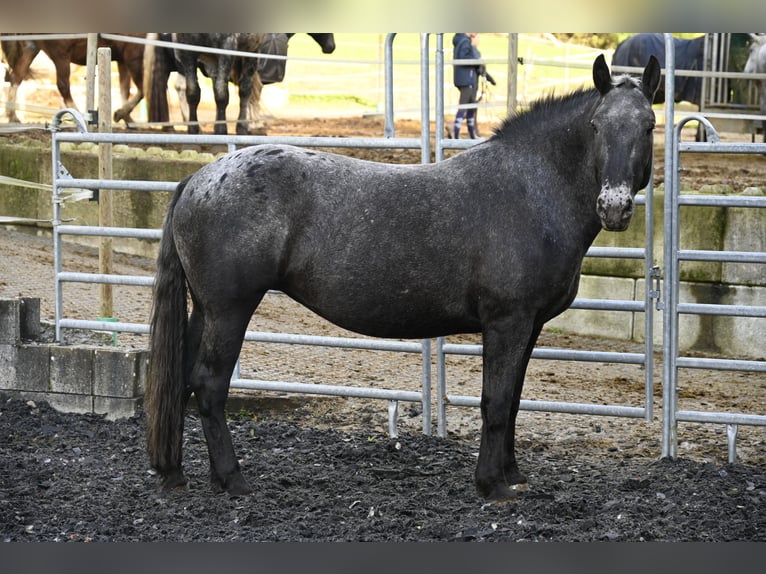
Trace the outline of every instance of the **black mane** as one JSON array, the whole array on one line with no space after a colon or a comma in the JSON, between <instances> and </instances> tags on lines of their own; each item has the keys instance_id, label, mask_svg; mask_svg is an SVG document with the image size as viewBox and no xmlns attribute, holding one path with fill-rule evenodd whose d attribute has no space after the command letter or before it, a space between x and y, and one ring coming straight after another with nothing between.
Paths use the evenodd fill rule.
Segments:
<instances>
[{"instance_id":1,"label":"black mane","mask_svg":"<svg viewBox=\"0 0 766 574\"><path fill-rule=\"evenodd\" d=\"M492 139L511 137L515 134L522 133L528 133L533 126L539 126L547 120L569 116L571 112L579 110L584 106L589 106L599 98L600 94L595 88L587 88L583 87L562 95L557 95L552 92L533 102L528 109L510 115L503 121L501 125L494 129ZM627 87L639 87L640 83L637 79L627 76L620 76L613 81L614 88Z\"/></svg>"}]
</instances>

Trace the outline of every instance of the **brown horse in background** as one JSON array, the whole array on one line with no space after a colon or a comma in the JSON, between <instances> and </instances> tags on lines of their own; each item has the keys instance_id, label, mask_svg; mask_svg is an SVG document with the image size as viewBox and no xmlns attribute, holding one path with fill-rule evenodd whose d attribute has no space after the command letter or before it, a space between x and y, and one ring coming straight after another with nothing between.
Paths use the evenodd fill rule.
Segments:
<instances>
[{"instance_id":1,"label":"brown horse in background","mask_svg":"<svg viewBox=\"0 0 766 574\"><path fill-rule=\"evenodd\" d=\"M64 107L78 108L71 97L70 82L70 64L85 66L87 51L87 39L84 37L71 39L14 40L4 39L0 42L7 63L6 80L10 82L6 100L7 120L12 123L18 123L19 119L16 113L16 105L18 86L25 80L31 78L30 66L41 50L51 59L55 66L57 87L62 97ZM107 47L111 49L111 60L117 62L123 106L114 113L115 121L130 121L130 113L143 97L143 68L144 46L141 44L98 38L98 47ZM131 79L137 88L137 92L131 99L130 94ZM129 34L124 35L143 39L144 34Z\"/></svg>"}]
</instances>

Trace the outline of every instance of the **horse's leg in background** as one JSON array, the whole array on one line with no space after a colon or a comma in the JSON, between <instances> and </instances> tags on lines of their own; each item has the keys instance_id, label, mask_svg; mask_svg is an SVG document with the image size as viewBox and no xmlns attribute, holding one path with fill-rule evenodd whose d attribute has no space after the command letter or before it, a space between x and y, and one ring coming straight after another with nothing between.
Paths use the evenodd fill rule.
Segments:
<instances>
[{"instance_id":1,"label":"horse's leg in background","mask_svg":"<svg viewBox=\"0 0 766 574\"><path fill-rule=\"evenodd\" d=\"M215 492L225 491L233 495L249 494L251 490L241 472L225 417L225 406L232 373L239 355L245 332L251 316L264 294L251 301L226 304L201 311L196 304L194 313L200 313L202 326L197 354L189 356L193 363L190 376L190 388L195 394L209 452L211 485ZM211 305L217 305L218 299Z\"/></svg>"},{"instance_id":2,"label":"horse's leg in background","mask_svg":"<svg viewBox=\"0 0 766 574\"><path fill-rule=\"evenodd\" d=\"M127 123L133 123L130 113L132 111L143 96L140 89L140 84L136 84L139 88L138 95L131 100L130 93L131 75L125 63L119 60L117 64L118 68L121 98L121 107L114 112L113 116L116 123L123 120Z\"/></svg>"},{"instance_id":3,"label":"horse's leg in background","mask_svg":"<svg viewBox=\"0 0 766 574\"><path fill-rule=\"evenodd\" d=\"M71 95L70 84L71 62L68 58L59 58L54 63L56 71L57 86L62 98L64 107L71 108L76 110L78 109Z\"/></svg>"},{"instance_id":4,"label":"horse's leg in background","mask_svg":"<svg viewBox=\"0 0 766 574\"><path fill-rule=\"evenodd\" d=\"M760 115L766 115L766 80L760 80ZM766 143L766 120L762 120L762 128L763 142ZM765 69L762 73L766 73Z\"/></svg>"},{"instance_id":5,"label":"horse's leg in background","mask_svg":"<svg viewBox=\"0 0 766 574\"><path fill-rule=\"evenodd\" d=\"M142 90L146 99L147 116L149 122L169 123L170 119L167 93L169 76L171 69L175 69L175 57L171 49L158 47L150 43L145 46L141 63L142 73ZM146 36L151 42L160 39L166 40L170 37L162 37L156 33L150 33ZM169 125L162 126L163 131L174 131L173 127Z\"/></svg>"},{"instance_id":6,"label":"horse's leg in background","mask_svg":"<svg viewBox=\"0 0 766 574\"><path fill-rule=\"evenodd\" d=\"M15 83L11 81L8 87L6 97L6 107L8 122L11 123L20 123L20 119L16 112L17 106L18 90L20 83Z\"/></svg>"},{"instance_id":7,"label":"horse's leg in background","mask_svg":"<svg viewBox=\"0 0 766 574\"><path fill-rule=\"evenodd\" d=\"M197 77L197 58L192 51L184 51L180 57L180 62L181 71L184 77L186 87L185 91L188 108L188 133L193 134L199 134L200 128L198 124L197 109L200 101L201 93Z\"/></svg>"},{"instance_id":8,"label":"horse's leg in background","mask_svg":"<svg viewBox=\"0 0 766 574\"><path fill-rule=\"evenodd\" d=\"M255 92L255 85L256 81L260 83L257 72L257 60L254 58L242 58L241 69L240 75L238 80L239 94L239 114L235 132L239 135L247 135L249 132L248 120L249 110L252 103L252 98Z\"/></svg>"},{"instance_id":9,"label":"horse's leg in background","mask_svg":"<svg viewBox=\"0 0 766 574\"><path fill-rule=\"evenodd\" d=\"M213 76L213 85L214 97L216 105L216 122L214 128L214 134L223 135L227 134L226 115L226 110L229 100L229 90L228 85L231 73L232 63L232 57L223 55L219 57L218 65ZM191 102L189 102L190 108L191 111Z\"/></svg>"},{"instance_id":10,"label":"horse's leg in background","mask_svg":"<svg viewBox=\"0 0 766 574\"><path fill-rule=\"evenodd\" d=\"M9 84L6 96L6 112L9 123L21 123L16 111L16 106L18 94L18 89L21 83L28 77L31 65L34 59L41 50L35 44L30 42L14 41L3 41L3 50L8 60L8 66Z\"/></svg>"},{"instance_id":11,"label":"horse's leg in background","mask_svg":"<svg viewBox=\"0 0 766 574\"><path fill-rule=\"evenodd\" d=\"M507 485L526 481L524 477L519 473L515 457L515 423L526 369L540 329L535 323L534 316L518 313L512 316L495 320L487 324L483 331L483 383L481 401L482 427L481 442L475 477L477 489L481 495L490 500L508 500L516 495Z\"/></svg>"},{"instance_id":12,"label":"horse's leg in background","mask_svg":"<svg viewBox=\"0 0 766 574\"><path fill-rule=\"evenodd\" d=\"M263 86L259 73L256 71L253 76L253 83L248 102L247 110L248 128L248 133L261 133L265 136L265 125L260 116L260 102Z\"/></svg>"},{"instance_id":13,"label":"horse's leg in background","mask_svg":"<svg viewBox=\"0 0 766 574\"><path fill-rule=\"evenodd\" d=\"M189 108L186 96L186 81L184 76L176 73L174 85L179 102L179 106L183 122L188 121L189 112Z\"/></svg>"},{"instance_id":14,"label":"horse's leg in background","mask_svg":"<svg viewBox=\"0 0 766 574\"><path fill-rule=\"evenodd\" d=\"M128 124L134 122L130 115L132 111L144 97L144 92L143 47L138 45L130 45L126 44L122 51L122 61L118 63L122 100L122 107L114 113L114 117L115 121L120 121L124 119ZM130 94L130 89L131 81L136 85L136 93L131 99Z\"/></svg>"}]
</instances>

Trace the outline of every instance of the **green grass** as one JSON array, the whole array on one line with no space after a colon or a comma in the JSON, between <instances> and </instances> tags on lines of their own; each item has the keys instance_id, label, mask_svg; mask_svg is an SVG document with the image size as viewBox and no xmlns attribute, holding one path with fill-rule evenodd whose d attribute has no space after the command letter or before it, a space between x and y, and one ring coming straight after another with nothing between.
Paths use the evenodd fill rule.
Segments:
<instances>
[{"instance_id":1,"label":"green grass","mask_svg":"<svg viewBox=\"0 0 766 574\"><path fill-rule=\"evenodd\" d=\"M373 111L382 109L384 101L384 58L385 34L356 34L336 33L336 51L329 55L322 54L318 45L306 35L300 34L291 39L288 65L285 81L281 86L288 94L287 110L274 111L282 115L288 113L291 106L305 107L316 104L326 111L335 109L338 114L358 113L360 108ZM520 34L518 38L518 55L528 63L518 66L518 100L523 103L532 100L549 91L569 91L590 80L590 65L598 52L591 48L556 42L550 35ZM394 105L397 116L418 117L420 108L420 69L421 35L412 33L396 34L393 45L394 71ZM483 121L500 121L506 114L509 43L506 33L485 33L480 36L479 49L498 85L490 89L489 102L492 106L482 112ZM452 116L457 100L457 91L452 85L452 67L448 63L445 67L445 101L448 116ZM444 56L446 63L452 60L452 33L444 33ZM434 63L437 43L435 35L429 35L429 56ZM566 69L558 65L565 60L584 67ZM432 103L435 70L432 65L430 78Z\"/></svg>"}]
</instances>

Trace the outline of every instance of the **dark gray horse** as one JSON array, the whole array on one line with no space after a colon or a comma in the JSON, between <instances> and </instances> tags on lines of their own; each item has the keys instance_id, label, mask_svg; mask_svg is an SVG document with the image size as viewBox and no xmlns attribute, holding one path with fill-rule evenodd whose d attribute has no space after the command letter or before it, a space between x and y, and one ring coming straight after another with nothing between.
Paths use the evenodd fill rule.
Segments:
<instances>
[{"instance_id":1,"label":"dark gray horse","mask_svg":"<svg viewBox=\"0 0 766 574\"><path fill-rule=\"evenodd\" d=\"M238 85L240 106L236 130L238 134L246 134L257 120L262 86L281 81L286 71L286 60L234 56L155 47L151 44L147 47L144 63L147 107L150 122L169 122L169 111L166 90L170 73L177 70L180 74L176 87L184 120L192 121L188 128L190 133L199 133L199 126L196 122L200 91L195 70L200 69L204 75L213 79L214 96L216 103L216 116L215 133L227 133L225 109L228 103L228 91L225 87L223 79L228 70L230 81ZM190 34L153 33L148 35L151 40L179 41L193 45L275 55L286 56L288 41L295 33L274 33ZM321 48L323 53L328 54L335 50L334 33L307 33Z\"/></svg>"},{"instance_id":2,"label":"dark gray horse","mask_svg":"<svg viewBox=\"0 0 766 574\"><path fill-rule=\"evenodd\" d=\"M601 229L625 230L631 219L635 194L648 183L652 168L654 115L650 103L660 79L659 63L652 57L640 81L623 75L613 82L603 55L593 65L594 89L542 100L526 112L509 119L487 141L440 163L421 165L389 165L283 145L260 145L236 151L202 168L179 185L171 201L164 226L156 278L146 402L148 449L152 466L159 471L165 489L186 485L181 455L185 404L194 392L208 445L212 488L238 495L250 492L235 455L224 411L231 377L250 318L268 290L276 288L341 327L371 336L418 339L458 333L483 333L482 437L475 478L480 495L498 501L515 496L509 485L525 482L515 458L515 425L527 363L543 324L565 310L576 296L583 256ZM187 285L194 306L187 323Z\"/></svg>"},{"instance_id":3,"label":"dark gray horse","mask_svg":"<svg viewBox=\"0 0 766 574\"><path fill-rule=\"evenodd\" d=\"M227 134L226 109L229 98L228 84L236 58L227 54L212 54L180 49L175 49L175 55L179 70L186 82L186 97L189 108L189 123L188 132L194 134L199 132L197 112L201 94L197 76L198 66L204 68L205 74L211 78L216 106L216 116L214 130L215 134ZM257 33L172 33L173 42L231 51L258 52L263 36ZM236 128L236 132L241 135L247 134L247 105L253 88L254 76L257 70L258 61L253 58L242 58L238 81L239 95L239 111Z\"/></svg>"}]
</instances>

